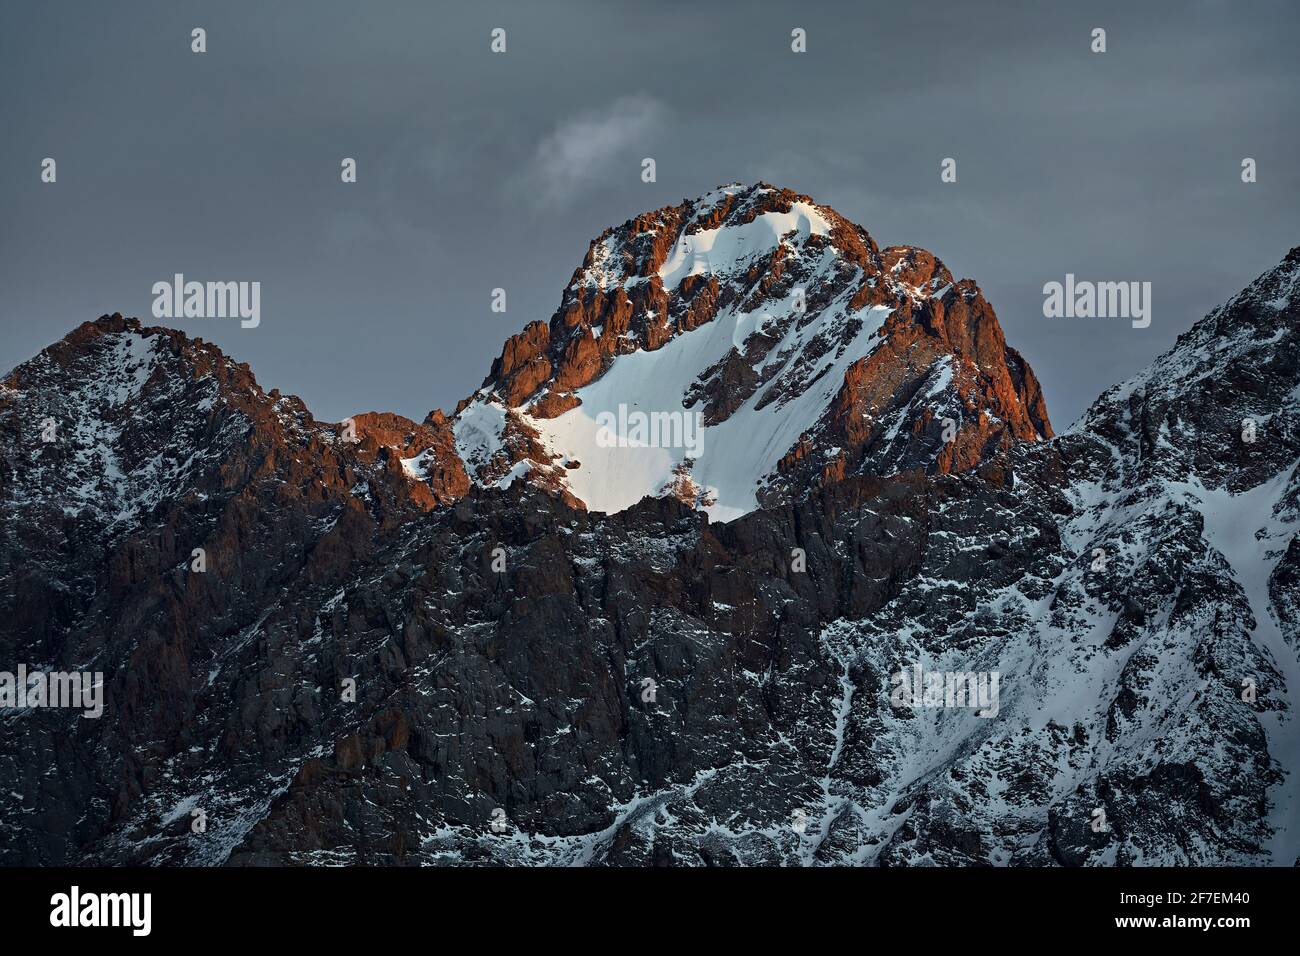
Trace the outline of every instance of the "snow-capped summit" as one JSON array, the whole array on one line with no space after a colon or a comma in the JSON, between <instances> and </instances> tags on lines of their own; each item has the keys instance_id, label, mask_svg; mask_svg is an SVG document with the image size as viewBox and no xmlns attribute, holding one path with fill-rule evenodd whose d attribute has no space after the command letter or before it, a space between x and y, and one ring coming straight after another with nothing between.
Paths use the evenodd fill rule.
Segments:
<instances>
[{"instance_id":1,"label":"snow-capped summit","mask_svg":"<svg viewBox=\"0 0 1300 956\"><path fill-rule=\"evenodd\" d=\"M806 196L763 184L723 186L697 199L640 215L597 236L569 283L549 324L535 321L508 341L479 392L461 405L455 419L457 446L472 477L482 485L504 484L520 477L563 491L593 510L616 512L647 496L674 494L725 520L825 481L855 474L887 474L915 468L941 472L969 468L1016 441L1035 441L1052 436L1037 379L1019 354L1007 346L993 311L972 281L957 282L937 258L913 246L880 249L865 230Z\"/></svg>"}]
</instances>

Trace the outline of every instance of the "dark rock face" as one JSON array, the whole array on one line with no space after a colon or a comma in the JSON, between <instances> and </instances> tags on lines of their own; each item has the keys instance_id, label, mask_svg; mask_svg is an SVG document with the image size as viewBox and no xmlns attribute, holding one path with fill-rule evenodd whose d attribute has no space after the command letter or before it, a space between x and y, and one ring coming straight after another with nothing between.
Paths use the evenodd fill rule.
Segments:
<instances>
[{"instance_id":1,"label":"dark rock face","mask_svg":"<svg viewBox=\"0 0 1300 956\"><path fill-rule=\"evenodd\" d=\"M1300 453L1300 251L1197 326L1144 374L1106 393L1076 427L1053 441L951 449L952 467L821 477L772 506L720 524L669 495L608 516L522 481L502 490L471 485L446 420L361 414L346 428L316 422L297 400L262 391L245 369L205 344L114 316L83 326L0 384L0 665L103 671L104 716L55 709L0 712L0 863L802 865L1116 865L1296 861L1297 749ZM928 672L998 675L995 715L978 717L973 707L894 706L894 677L920 664ZM908 355L932 334L974 353L1015 354L978 319L983 301L960 283L924 305ZM1006 374L1029 429L1046 430L1029 369L1009 357ZM909 281L930 281L941 265L917 251L888 253ZM869 406L891 363L861 375L843 409ZM523 370L540 358L519 344L508 367ZM192 549L206 550L207 571L192 571ZM41 440L44 419L56 421L57 440Z\"/></svg>"}]
</instances>

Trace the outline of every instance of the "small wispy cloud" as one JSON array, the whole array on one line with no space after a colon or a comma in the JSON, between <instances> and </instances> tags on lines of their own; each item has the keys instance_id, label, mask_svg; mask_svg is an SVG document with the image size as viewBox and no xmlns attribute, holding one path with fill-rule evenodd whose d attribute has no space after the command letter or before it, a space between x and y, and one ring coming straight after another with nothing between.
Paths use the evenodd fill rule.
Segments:
<instances>
[{"instance_id":1,"label":"small wispy cloud","mask_svg":"<svg viewBox=\"0 0 1300 956\"><path fill-rule=\"evenodd\" d=\"M628 158L635 147L649 148L648 137L658 131L667 116L667 107L652 97L640 95L621 97L602 109L585 112L561 122L539 142L529 170L518 185L523 186L537 206L554 207L566 205L585 187L612 174L617 161ZM638 174L630 166L627 175Z\"/></svg>"}]
</instances>

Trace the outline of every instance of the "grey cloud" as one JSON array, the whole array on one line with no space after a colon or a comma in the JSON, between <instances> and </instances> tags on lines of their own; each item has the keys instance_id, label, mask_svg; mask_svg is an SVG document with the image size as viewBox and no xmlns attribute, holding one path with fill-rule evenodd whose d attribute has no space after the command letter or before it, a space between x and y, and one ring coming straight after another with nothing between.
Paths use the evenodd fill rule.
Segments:
<instances>
[{"instance_id":1,"label":"grey cloud","mask_svg":"<svg viewBox=\"0 0 1300 956\"><path fill-rule=\"evenodd\" d=\"M529 170L514 186L544 208L568 205L581 195L583 189L614 175L613 165L620 160L632 158L634 149L653 147L652 139L666 122L667 107L649 95L622 96L602 108L587 111L566 119L545 135L537 146ZM640 169L629 165L628 176Z\"/></svg>"}]
</instances>

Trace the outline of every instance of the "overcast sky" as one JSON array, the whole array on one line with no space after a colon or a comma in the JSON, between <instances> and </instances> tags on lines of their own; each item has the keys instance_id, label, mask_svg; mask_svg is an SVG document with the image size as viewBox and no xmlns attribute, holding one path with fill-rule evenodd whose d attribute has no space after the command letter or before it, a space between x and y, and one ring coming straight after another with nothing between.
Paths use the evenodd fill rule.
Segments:
<instances>
[{"instance_id":1,"label":"overcast sky","mask_svg":"<svg viewBox=\"0 0 1300 956\"><path fill-rule=\"evenodd\" d=\"M1300 5L1290 2L1110 3L638 2L222 2L3 2L0 15L0 372L29 357L83 321L116 310L151 322L152 284L180 272L193 279L261 281L262 322L255 330L221 318L168 322L250 363L262 386L297 393L325 421L372 409L414 416L452 406L479 385L505 338L533 319L549 319L589 240L606 227L729 181L765 180L806 193L862 224L881 245L918 244L982 286L1007 334L1039 374L1057 430L1069 424L1097 394L1164 351L1181 331L1300 244L1300 56L1296 56ZM1124 321L1044 319L1042 286L1069 273L1081 279L1151 281L1152 325L1141 330ZM358 183L340 183L340 159L358 159ZM190 52L193 27L207 28L208 53ZM1242 157L1258 161L1258 183L1241 183ZM57 183L40 183L42 158L57 159ZM492 288L507 289L509 312L490 311ZM507 30L507 53L489 52L492 28ZM1089 52L1093 27L1107 30L1107 53ZM940 182L942 158L957 159L958 182ZM807 54L790 52L792 28L807 30ZM658 183L642 183L640 160L655 157Z\"/></svg>"}]
</instances>

